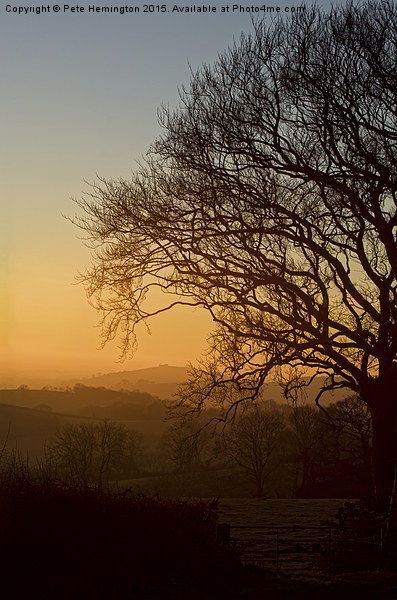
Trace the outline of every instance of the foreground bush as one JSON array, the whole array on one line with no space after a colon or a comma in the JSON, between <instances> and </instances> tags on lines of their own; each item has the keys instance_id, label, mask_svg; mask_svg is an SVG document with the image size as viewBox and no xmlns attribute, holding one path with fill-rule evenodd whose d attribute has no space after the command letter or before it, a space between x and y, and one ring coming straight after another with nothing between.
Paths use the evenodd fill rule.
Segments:
<instances>
[{"instance_id":1,"label":"foreground bush","mask_svg":"<svg viewBox=\"0 0 397 600\"><path fill-rule=\"evenodd\" d=\"M215 589L229 579L237 563L228 550L218 546L216 540L216 516L211 508L203 503L172 502L142 497L134 498L87 489L60 488L53 482L39 483L25 479L3 483L0 492L0 533L2 542L0 553L0 596L12 600L32 597L55 600L127 599L177 597L182 593L185 598L194 597L195 592Z\"/></svg>"},{"instance_id":2,"label":"foreground bush","mask_svg":"<svg viewBox=\"0 0 397 600\"><path fill-rule=\"evenodd\" d=\"M386 525L385 519L375 511L367 508L363 505L346 502L340 513L340 526L333 539L331 554L330 567L333 572L362 571L377 570L382 566L383 556L383 537Z\"/></svg>"}]
</instances>

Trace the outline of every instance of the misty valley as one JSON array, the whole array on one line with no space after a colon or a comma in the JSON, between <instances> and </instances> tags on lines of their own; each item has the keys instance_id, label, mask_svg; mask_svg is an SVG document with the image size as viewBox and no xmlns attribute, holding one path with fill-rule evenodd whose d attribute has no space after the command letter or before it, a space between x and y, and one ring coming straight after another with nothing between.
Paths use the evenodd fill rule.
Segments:
<instances>
[{"instance_id":1,"label":"misty valley","mask_svg":"<svg viewBox=\"0 0 397 600\"><path fill-rule=\"evenodd\" d=\"M382 525L375 514L366 512L345 498L370 498L371 488L371 430L368 412L358 398L350 397L327 403L327 411L334 423L316 407L304 403L294 406L286 404L271 385L267 392L278 400L264 399L246 409L227 427L217 420L222 411L214 406L191 418L170 418L171 400L153 396L146 391L113 389L80 383L66 389L0 389L0 433L2 442L0 473L2 488L0 500L4 510L3 536L8 540L2 564L12 576L22 545L31 553L31 544L40 539L40 552L62 582L51 579L45 584L34 569L35 561L27 557L31 582L43 589L42 598L50 598L55 587L64 591L56 597L90 598L88 579L96 577L98 566L106 573L100 576L101 598L122 597L127 589L133 598L187 597L193 588L197 598L222 597L239 590L248 584L255 589L251 598L264 586L273 592L273 598L307 597L307 577L311 578L310 591L327 578L332 582L342 565L357 568L352 558L358 546L352 547L350 523L362 523L367 540L370 526L371 546L365 565L374 574L380 561L379 536ZM142 389L167 382L162 395L179 386L173 379L172 367L158 367L159 381L140 379ZM78 574L69 581L63 580L65 570L52 562L51 547ZM147 579L147 572L161 561L164 587ZM131 574L130 560L141 563L140 571L132 569L136 580L124 579ZM120 384L115 373L101 379L116 387ZM28 593L22 582L16 586L15 599ZM158 545L172 549L175 560L159 552ZM81 572L82 553L89 551L92 557ZM357 581L348 583L350 598L356 592ZM4 576L7 592L14 588ZM128 374L123 374L123 385L128 386ZM72 591L70 585L78 585L79 593ZM75 539L82 548L76 552ZM342 514L345 530L340 529ZM294 579L279 578L281 573ZM115 588L114 577L120 577Z\"/></svg>"},{"instance_id":2,"label":"misty valley","mask_svg":"<svg viewBox=\"0 0 397 600\"><path fill-rule=\"evenodd\" d=\"M327 414L308 404L293 406L264 397L262 401L244 411L225 427L219 407L209 407L198 415L177 418L170 413L171 400L161 399L143 391L127 391L77 384L66 390L20 388L12 390L0 390L0 440L3 447L3 457L13 455L28 463L32 469L44 464L55 473L57 478L71 484L111 486L118 489L131 488L134 492L171 497L243 497L286 498L369 497L371 492L371 430L369 413L356 397L351 397L328 404ZM106 467L97 467L105 461Z\"/></svg>"},{"instance_id":3,"label":"misty valley","mask_svg":"<svg viewBox=\"0 0 397 600\"><path fill-rule=\"evenodd\" d=\"M327 1L299 6L211 5L76 6L6 8L6 23L32 24L35 37L4 29L11 50L1 57L22 67L6 67L3 98L9 138L5 172L5 270L3 370L0 381L0 599L81 600L278 600L395 599L397 594L397 13L395 0ZM160 366L61 381L90 369L110 369L116 343L120 360L142 365L169 360L189 367ZM125 165L151 131L148 107L159 100L156 137L125 179ZM69 290L72 277L84 288L87 302L97 313L102 359L92 351L97 341L79 295ZM180 41L199 44L187 62L190 80L171 91L171 81L182 75ZM61 198L74 193L62 220L73 227L81 249L57 222ZM73 192L76 180L85 182L83 192ZM29 120L20 105L29 101Z\"/></svg>"}]
</instances>

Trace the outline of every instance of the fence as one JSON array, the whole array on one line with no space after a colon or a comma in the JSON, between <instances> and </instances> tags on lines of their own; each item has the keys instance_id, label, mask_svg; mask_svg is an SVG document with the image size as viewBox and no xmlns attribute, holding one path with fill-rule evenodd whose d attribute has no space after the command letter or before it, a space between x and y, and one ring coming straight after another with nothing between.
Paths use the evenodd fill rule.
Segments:
<instances>
[{"instance_id":1,"label":"fence","mask_svg":"<svg viewBox=\"0 0 397 600\"><path fill-rule=\"evenodd\" d=\"M337 525L326 525L313 527L289 526L268 526L264 527L250 526L231 526L230 531L230 543L238 552L244 564L252 564L277 571L311 572L316 571L320 572L335 567L336 562L343 562L349 560L354 569L354 558L361 565L365 562L367 569L376 569L381 567L383 539L383 529L379 527L352 537L343 537L343 533Z\"/></svg>"}]
</instances>

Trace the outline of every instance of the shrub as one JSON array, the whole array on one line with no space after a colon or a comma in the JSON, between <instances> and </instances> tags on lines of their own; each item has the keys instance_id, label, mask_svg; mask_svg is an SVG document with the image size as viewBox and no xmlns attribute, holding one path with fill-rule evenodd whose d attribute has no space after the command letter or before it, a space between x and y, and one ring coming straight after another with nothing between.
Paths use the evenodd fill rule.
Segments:
<instances>
[{"instance_id":1,"label":"shrub","mask_svg":"<svg viewBox=\"0 0 397 600\"><path fill-rule=\"evenodd\" d=\"M55 482L48 481L40 483L25 479L4 482L0 492L1 523L0 591L10 600L33 597L42 599L105 600L151 598L174 596L180 590L199 590L212 589L226 580L235 569L236 561L229 551L216 543L216 516L209 504L168 501L108 493L96 490L58 487Z\"/></svg>"},{"instance_id":2,"label":"shrub","mask_svg":"<svg viewBox=\"0 0 397 600\"><path fill-rule=\"evenodd\" d=\"M380 567L382 558L382 529L385 525L383 517L374 511L363 506L350 502L346 502L343 508L340 512L340 527L333 539L331 560L330 565L332 570L342 572L360 570L375 570Z\"/></svg>"}]
</instances>

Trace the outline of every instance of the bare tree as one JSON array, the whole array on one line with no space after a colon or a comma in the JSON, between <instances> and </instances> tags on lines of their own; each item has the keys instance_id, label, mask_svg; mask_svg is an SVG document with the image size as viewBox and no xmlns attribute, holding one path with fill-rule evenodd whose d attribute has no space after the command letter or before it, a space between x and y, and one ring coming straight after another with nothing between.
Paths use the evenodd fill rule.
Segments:
<instances>
[{"instance_id":1,"label":"bare tree","mask_svg":"<svg viewBox=\"0 0 397 600\"><path fill-rule=\"evenodd\" d=\"M63 428L47 446L47 455L49 460L59 471L61 477L75 484L86 486L93 480L94 462L95 434L95 429L93 425L82 424L70 425Z\"/></svg>"},{"instance_id":2,"label":"bare tree","mask_svg":"<svg viewBox=\"0 0 397 600\"><path fill-rule=\"evenodd\" d=\"M226 454L232 461L249 474L255 486L257 498L263 497L265 483L270 474L277 466L278 462L274 461L276 450L280 448L285 430L284 418L278 410L271 406L265 404L260 407L256 406L239 415L224 433L222 446Z\"/></svg>"},{"instance_id":3,"label":"bare tree","mask_svg":"<svg viewBox=\"0 0 397 600\"><path fill-rule=\"evenodd\" d=\"M48 445L47 450L48 459L58 470L60 476L75 484L86 486L94 484L101 488L109 483L112 478L125 477L131 477L130 468L134 465L139 446L140 438L137 432L127 430L123 425L119 425L109 421L105 421L98 424L72 424L62 429Z\"/></svg>"},{"instance_id":4,"label":"bare tree","mask_svg":"<svg viewBox=\"0 0 397 600\"><path fill-rule=\"evenodd\" d=\"M183 401L200 405L206 398L237 387L236 403L255 394L271 374L285 379L287 371L309 377L303 384L322 374L326 379L316 401L327 391L341 387L360 395L371 410L377 505L386 512L391 492L396 456L397 315L396 166L397 12L394 3L366 1L322 12L316 7L290 19L256 23L254 35L244 36L212 65L200 68L180 95L180 106L173 112L165 108L159 113L164 132L151 148L146 164L128 181L102 181L79 203L86 214L78 220L94 250L93 264L84 277L90 299L103 314L104 340L122 334L125 352L135 349L135 325L180 303L207 309L216 324L206 365L193 373ZM153 307L151 291L159 288L171 295L169 302Z\"/></svg>"},{"instance_id":5,"label":"bare tree","mask_svg":"<svg viewBox=\"0 0 397 600\"><path fill-rule=\"evenodd\" d=\"M359 396L351 396L343 400L338 402L331 407L331 412L336 431L338 438L338 444L341 451L353 463L361 463L366 471L368 479L372 479L371 449L372 443L372 427L370 411L367 405L363 402Z\"/></svg>"},{"instance_id":6,"label":"bare tree","mask_svg":"<svg viewBox=\"0 0 397 600\"><path fill-rule=\"evenodd\" d=\"M190 415L186 415L173 423L164 433L160 442L159 447L160 452L169 460L175 472L180 473L192 472L209 463L213 455L214 438L213 435L215 433L205 426L205 421L194 416Z\"/></svg>"},{"instance_id":7,"label":"bare tree","mask_svg":"<svg viewBox=\"0 0 397 600\"><path fill-rule=\"evenodd\" d=\"M316 466L324 459L324 439L330 428L329 420L323 416L317 408L307 405L293 406L289 419L290 429L289 440L296 466L294 492L304 497L310 489L316 475Z\"/></svg>"}]
</instances>

